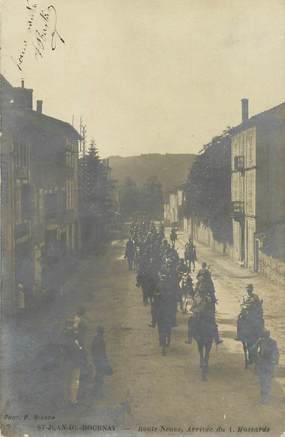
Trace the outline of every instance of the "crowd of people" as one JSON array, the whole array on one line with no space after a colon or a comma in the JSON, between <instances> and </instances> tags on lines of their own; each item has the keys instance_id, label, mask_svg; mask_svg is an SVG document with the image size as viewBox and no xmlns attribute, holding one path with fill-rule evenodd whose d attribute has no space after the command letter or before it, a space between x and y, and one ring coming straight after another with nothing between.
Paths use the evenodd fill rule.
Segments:
<instances>
[{"instance_id":1,"label":"crowd of people","mask_svg":"<svg viewBox=\"0 0 285 437\"><path fill-rule=\"evenodd\" d=\"M125 252L125 257L128 261L129 269L136 273L137 287L142 289L142 300L144 305L150 305L150 327L158 329L158 337L162 355L165 356L170 345L172 329L178 325L176 316L178 308L185 313L189 313L186 343L192 343L193 338L197 339L198 322L202 319L206 322L209 332L216 344L222 343L219 334L215 318L216 296L215 289L210 270L205 262L201 262L201 268L197 273L195 287L192 275L195 270L196 248L191 238L187 241L184 251L184 257L180 258L175 246L178 238L177 231L174 226L169 233L170 242L166 239L164 227L162 223L157 227L153 222L145 218L133 222L130 227L128 240ZM262 301L254 291L252 283L246 286L246 294L241 303L241 310L237 320L237 335L235 339L243 343L246 361L246 367L251 364L255 364L259 377L261 392L261 403L268 403L274 367L278 362L279 354L277 344L271 337L269 331L265 328L263 316Z\"/></svg>"},{"instance_id":2,"label":"crowd of people","mask_svg":"<svg viewBox=\"0 0 285 437\"><path fill-rule=\"evenodd\" d=\"M176 316L178 308L185 313L191 312L188 323L188 331L187 342L191 343L195 333L196 320L203 314L207 319L213 333L213 337L217 345L223 341L219 337L217 325L215 321L215 309L216 301L214 285L207 264L202 262L202 267L196 277L197 281L195 287L193 282L189 253L195 253L193 268L195 270L196 249L191 237L185 246L184 258L180 258L178 252L175 247L177 239L177 232L175 228L170 229L170 244L165 237L164 225L160 224L158 228L149 219L131 223L129 237L126 247L125 257L128 261L129 269L136 271L137 285L142 291L142 300L144 305L150 305L150 313L151 321L149 327L158 328L159 339L162 355L166 355L167 349L170 345L172 328L177 327L177 320Z\"/></svg>"}]
</instances>

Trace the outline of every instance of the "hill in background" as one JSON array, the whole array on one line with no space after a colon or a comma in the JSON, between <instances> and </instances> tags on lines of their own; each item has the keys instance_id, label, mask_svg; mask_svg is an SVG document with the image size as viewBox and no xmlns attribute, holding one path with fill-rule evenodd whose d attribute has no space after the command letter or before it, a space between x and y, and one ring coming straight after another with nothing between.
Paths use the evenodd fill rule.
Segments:
<instances>
[{"instance_id":1,"label":"hill in background","mask_svg":"<svg viewBox=\"0 0 285 437\"><path fill-rule=\"evenodd\" d=\"M194 161L196 155L192 154L143 154L139 156L133 156L127 157L113 156L109 158L109 163L112 170L112 178L116 180L119 188L124 183L126 178L129 177L135 181L140 188L147 178L156 176L158 178L162 185L164 193L170 191L177 186L181 185L185 181Z\"/></svg>"}]
</instances>

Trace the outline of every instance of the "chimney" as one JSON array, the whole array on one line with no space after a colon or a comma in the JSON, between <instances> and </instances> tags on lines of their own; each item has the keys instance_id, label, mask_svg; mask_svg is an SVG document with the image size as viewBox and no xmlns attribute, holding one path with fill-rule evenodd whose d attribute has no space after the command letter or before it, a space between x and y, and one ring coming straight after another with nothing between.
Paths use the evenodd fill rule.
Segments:
<instances>
[{"instance_id":1,"label":"chimney","mask_svg":"<svg viewBox=\"0 0 285 437\"><path fill-rule=\"evenodd\" d=\"M21 87L24 88L24 80L22 78L21 83Z\"/></svg>"},{"instance_id":2,"label":"chimney","mask_svg":"<svg viewBox=\"0 0 285 437\"><path fill-rule=\"evenodd\" d=\"M242 108L242 123L246 122L247 121L249 117L248 104L248 100L247 98L243 98L242 100L241 98Z\"/></svg>"},{"instance_id":3,"label":"chimney","mask_svg":"<svg viewBox=\"0 0 285 437\"><path fill-rule=\"evenodd\" d=\"M43 101L41 100L37 100L37 105L36 110L40 115L42 112Z\"/></svg>"}]
</instances>

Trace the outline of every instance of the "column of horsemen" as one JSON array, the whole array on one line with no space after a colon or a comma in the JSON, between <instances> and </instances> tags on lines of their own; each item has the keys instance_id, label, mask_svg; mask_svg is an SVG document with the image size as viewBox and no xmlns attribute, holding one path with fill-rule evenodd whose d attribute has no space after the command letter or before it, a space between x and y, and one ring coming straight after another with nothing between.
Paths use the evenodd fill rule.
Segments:
<instances>
[{"instance_id":1,"label":"column of horsemen","mask_svg":"<svg viewBox=\"0 0 285 437\"><path fill-rule=\"evenodd\" d=\"M193 279L195 272L196 248L191 238L187 241L184 251L184 257L180 258L176 249L177 233L176 228L172 228L170 234L170 243L165 237L165 231L162 223L157 227L151 220L144 218L131 223L128 241L126 245L125 256L128 262L129 269L136 272L136 284L142 291L142 300L144 305L150 307L150 327L158 329L158 337L162 355L165 356L170 345L172 329L178 325L176 317L178 308L188 316L186 343L192 344L193 337L197 343L200 356L200 364L203 379L206 379L209 355L213 341L217 344L222 343L216 321L216 306L217 302L214 284L207 264L203 262L201 268L197 273L195 286ZM237 319L237 335L235 339L242 342L245 356L245 367L255 363L259 375L262 403L266 403L269 396L274 367L277 363L279 355L276 342L270 337L270 332L265 329L263 315L262 301L254 291L251 283L246 288L246 294L242 300L240 313Z\"/></svg>"}]
</instances>

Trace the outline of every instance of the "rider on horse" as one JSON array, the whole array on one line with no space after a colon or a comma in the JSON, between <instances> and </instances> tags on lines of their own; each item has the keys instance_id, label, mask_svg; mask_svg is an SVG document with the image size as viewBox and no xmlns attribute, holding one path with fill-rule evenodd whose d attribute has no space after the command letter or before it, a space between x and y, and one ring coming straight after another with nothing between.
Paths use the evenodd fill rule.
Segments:
<instances>
[{"instance_id":1,"label":"rider on horse","mask_svg":"<svg viewBox=\"0 0 285 437\"><path fill-rule=\"evenodd\" d=\"M246 335L245 328L247 332L249 329L256 332L256 335L263 331L264 325L262 304L263 302L256 293L253 292L254 289L252 284L248 284L246 288L247 294L243 297L241 305L241 310L238 318L237 325L237 335L236 340L243 340L244 335Z\"/></svg>"},{"instance_id":2,"label":"rider on horse","mask_svg":"<svg viewBox=\"0 0 285 437\"><path fill-rule=\"evenodd\" d=\"M214 303L218 302L217 301L215 294L215 290L213 281L211 275L210 271L208 270L206 262L202 262L202 267L199 271L197 275L197 280L198 280L196 288L200 288L201 287L206 288L207 292L211 297Z\"/></svg>"},{"instance_id":3,"label":"rider on horse","mask_svg":"<svg viewBox=\"0 0 285 437\"><path fill-rule=\"evenodd\" d=\"M223 342L219 337L218 328L215 319L215 308L216 300L215 296L212 291L212 288L208 288L208 282L205 278L201 277L196 285L192 308L191 309L192 314L188 321L188 339L187 343L192 343L193 333L195 329L198 319L202 319L206 320L211 327L214 339L216 344L219 344Z\"/></svg>"}]
</instances>

